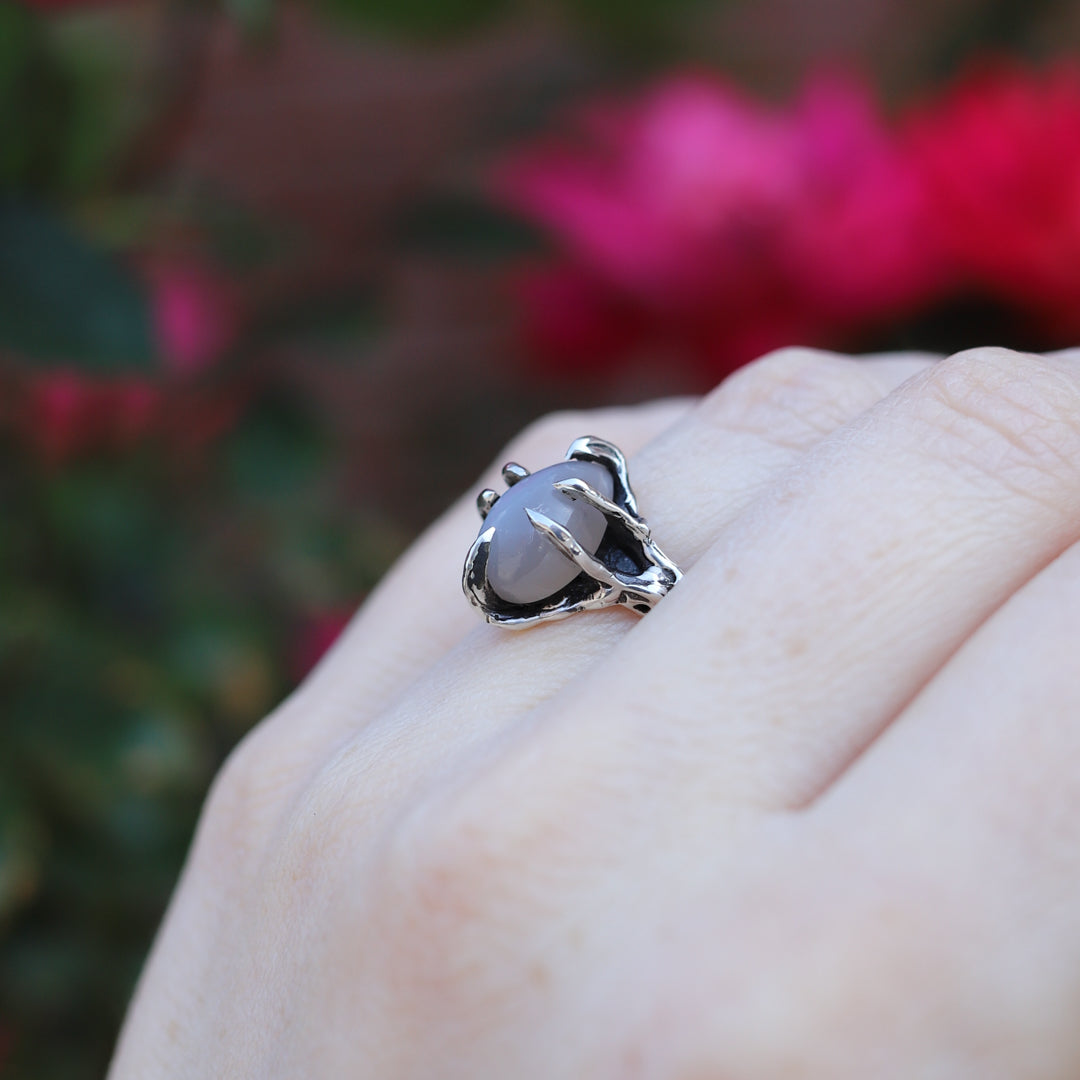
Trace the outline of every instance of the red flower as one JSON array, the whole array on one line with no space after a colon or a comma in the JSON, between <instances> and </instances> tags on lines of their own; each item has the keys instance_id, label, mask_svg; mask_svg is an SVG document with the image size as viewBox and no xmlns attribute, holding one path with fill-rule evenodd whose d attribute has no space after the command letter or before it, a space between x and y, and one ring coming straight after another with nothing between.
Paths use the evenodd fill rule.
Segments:
<instances>
[{"instance_id":1,"label":"red flower","mask_svg":"<svg viewBox=\"0 0 1080 1080\"><path fill-rule=\"evenodd\" d=\"M199 454L206 446L236 424L250 391L235 382L210 384L187 379L213 366L236 341L241 326L240 307L234 286L211 270L188 263L145 263L144 274L151 286L154 323L163 369L146 375L117 377L69 369L54 370L12 369L10 396L14 403L3 422L16 428L26 442L46 460L56 464L101 452L122 452L151 439L177 456Z\"/></svg>"},{"instance_id":2,"label":"red flower","mask_svg":"<svg viewBox=\"0 0 1080 1080\"><path fill-rule=\"evenodd\" d=\"M45 460L56 465L101 452L126 452L153 439L174 455L189 457L198 453L236 424L246 404L247 392L243 387L205 387L181 385L173 381L156 381L148 377L108 377L69 370L16 373L14 389L16 407L10 418L25 442Z\"/></svg>"},{"instance_id":3,"label":"red flower","mask_svg":"<svg viewBox=\"0 0 1080 1080\"><path fill-rule=\"evenodd\" d=\"M106 379L68 370L29 374L25 381L21 424L26 438L46 459L56 463L102 448L123 449L139 441L152 429L158 418L162 401L160 389L150 381L136 378Z\"/></svg>"},{"instance_id":4,"label":"red flower","mask_svg":"<svg viewBox=\"0 0 1080 1080\"><path fill-rule=\"evenodd\" d=\"M969 73L944 97L911 114L911 138L935 199L938 227L956 260L974 284L1029 309L1047 322L1050 332L1080 333L1080 65L1068 60L1038 75L1005 61Z\"/></svg>"},{"instance_id":5,"label":"red flower","mask_svg":"<svg viewBox=\"0 0 1080 1080\"><path fill-rule=\"evenodd\" d=\"M633 104L588 110L579 120L577 141L552 141L526 150L502 169L496 181L500 200L549 229L562 251L558 263L525 277L522 294L535 345L554 359L614 359L636 344L671 346L705 366L711 378L775 345L827 339L915 303L936 288L939 262L924 235L928 212L920 178L885 127L867 91L858 83L819 76L789 110L770 109L709 78L676 78L660 84Z\"/></svg>"}]
</instances>

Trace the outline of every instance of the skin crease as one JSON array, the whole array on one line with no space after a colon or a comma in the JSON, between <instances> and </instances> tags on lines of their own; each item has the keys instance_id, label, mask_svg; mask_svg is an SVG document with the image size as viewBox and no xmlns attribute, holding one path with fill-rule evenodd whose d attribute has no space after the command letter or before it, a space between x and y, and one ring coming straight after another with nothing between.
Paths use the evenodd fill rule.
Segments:
<instances>
[{"instance_id":1,"label":"skin crease","mask_svg":"<svg viewBox=\"0 0 1080 1080\"><path fill-rule=\"evenodd\" d=\"M471 491L395 567L309 682L242 742L213 784L190 855L123 1028L109 1078L587 1078L591 1080L1064 1080L1080 1075L1080 678L1080 355L1029 356L985 347L942 360L908 355L855 360L799 349L773 354L740 371L704 399L546 418L521 435L475 486L500 488L496 465L514 459L534 470L560 459L575 436L598 434L628 451L632 484L659 543L687 572L681 584L645 620L611 610L515 633L481 624L460 593L460 563L478 527Z\"/></svg>"}]
</instances>

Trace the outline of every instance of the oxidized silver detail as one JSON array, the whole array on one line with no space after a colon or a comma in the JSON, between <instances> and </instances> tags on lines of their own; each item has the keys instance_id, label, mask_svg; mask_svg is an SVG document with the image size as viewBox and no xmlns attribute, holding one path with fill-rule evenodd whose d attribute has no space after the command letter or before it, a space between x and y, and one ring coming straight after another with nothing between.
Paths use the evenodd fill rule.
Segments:
<instances>
[{"instance_id":1,"label":"oxidized silver detail","mask_svg":"<svg viewBox=\"0 0 1080 1080\"><path fill-rule=\"evenodd\" d=\"M603 439L587 436L574 440L564 459L595 462L607 468L613 478L613 494L610 500L580 479L555 482L553 488L570 499L584 501L604 515L608 526L594 556L584 549L569 530L538 511L525 510L533 527L582 571L567 586L539 602L523 604L509 602L497 594L488 582L486 570L494 526L480 532L467 555L463 576L463 589L470 602L478 608L488 622L513 628L525 628L541 622L564 618L577 612L621 605L638 614L648 613L682 577L681 571L653 542L649 525L639 512L629 481L626 459L618 448ZM503 467L503 477L509 487L531 475L521 466L511 462ZM500 496L486 488L476 500L481 518L485 518Z\"/></svg>"}]
</instances>

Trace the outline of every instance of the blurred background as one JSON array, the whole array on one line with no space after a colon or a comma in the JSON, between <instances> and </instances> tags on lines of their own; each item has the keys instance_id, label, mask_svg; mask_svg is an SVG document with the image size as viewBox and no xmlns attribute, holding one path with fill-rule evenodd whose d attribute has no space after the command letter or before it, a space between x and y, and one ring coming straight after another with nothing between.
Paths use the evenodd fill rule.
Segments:
<instances>
[{"instance_id":1,"label":"blurred background","mask_svg":"<svg viewBox=\"0 0 1080 1080\"><path fill-rule=\"evenodd\" d=\"M701 390L761 352L793 342L856 350L1006 344L1033 349L1077 344L1080 328L1080 4L1045 0L268 0L0 0L0 1077L75 1080L102 1076L130 990L178 872L208 782L231 746L306 674L389 563L524 422L549 409Z\"/></svg>"}]
</instances>

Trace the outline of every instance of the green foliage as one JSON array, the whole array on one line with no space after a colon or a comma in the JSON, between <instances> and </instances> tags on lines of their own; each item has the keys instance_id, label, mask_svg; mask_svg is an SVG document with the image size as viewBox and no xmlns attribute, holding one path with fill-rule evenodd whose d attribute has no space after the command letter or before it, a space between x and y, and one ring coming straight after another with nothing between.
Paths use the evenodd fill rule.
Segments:
<instances>
[{"instance_id":1,"label":"green foliage","mask_svg":"<svg viewBox=\"0 0 1080 1080\"><path fill-rule=\"evenodd\" d=\"M0 349L16 351L43 363L73 364L102 371L147 368L155 354L146 295L116 262L44 210L23 201L0 197Z\"/></svg>"},{"instance_id":2,"label":"green foliage","mask_svg":"<svg viewBox=\"0 0 1080 1080\"><path fill-rule=\"evenodd\" d=\"M114 371L146 368L154 357L146 297L122 267L64 222L61 212L44 197L94 192L147 115L146 96L135 92L136 53L125 41L117 17L109 13L77 13L55 22L44 21L23 4L0 0L0 351L13 352L43 364L59 364Z\"/></svg>"},{"instance_id":3,"label":"green foliage","mask_svg":"<svg viewBox=\"0 0 1080 1080\"><path fill-rule=\"evenodd\" d=\"M9 0L0 0L0 191L24 190L32 186L46 184L56 172L56 149L63 132L60 116L65 95L64 82L51 61L43 28L26 7Z\"/></svg>"},{"instance_id":4,"label":"green foliage","mask_svg":"<svg viewBox=\"0 0 1080 1080\"><path fill-rule=\"evenodd\" d=\"M74 194L97 191L107 181L128 147L153 114L153 96L143 84L139 64L142 58L129 23L120 15L108 10L74 13L48 26L48 56L65 89L57 121L59 136L56 143L54 181L60 192Z\"/></svg>"},{"instance_id":5,"label":"green foliage","mask_svg":"<svg viewBox=\"0 0 1080 1080\"><path fill-rule=\"evenodd\" d=\"M398 548L395 533L368 513L361 517L344 496L338 448L297 395L267 387L241 425L203 463L182 465L158 453L88 458L56 470L41 465L14 445L0 442L7 468L0 476L0 698L3 703L0 766L0 1049L11 1030L17 1040L5 1079L90 1080L103 1074L128 996L177 875L210 779L232 744L282 697L299 674L291 655L305 614L340 607L361 596Z\"/></svg>"},{"instance_id":6,"label":"green foliage","mask_svg":"<svg viewBox=\"0 0 1080 1080\"><path fill-rule=\"evenodd\" d=\"M122 16L110 11L75 13L55 22L42 21L25 6L8 0L0 0L0 192L54 192L72 196L95 191L106 181L128 144L151 115L151 100L139 83L139 50L132 47L130 27Z\"/></svg>"}]
</instances>

